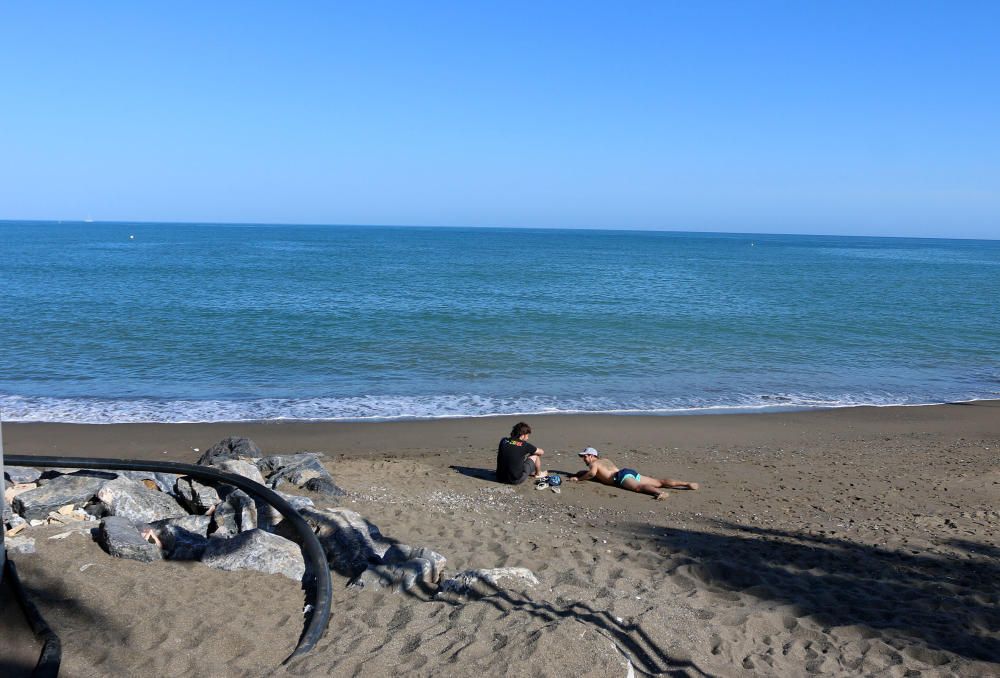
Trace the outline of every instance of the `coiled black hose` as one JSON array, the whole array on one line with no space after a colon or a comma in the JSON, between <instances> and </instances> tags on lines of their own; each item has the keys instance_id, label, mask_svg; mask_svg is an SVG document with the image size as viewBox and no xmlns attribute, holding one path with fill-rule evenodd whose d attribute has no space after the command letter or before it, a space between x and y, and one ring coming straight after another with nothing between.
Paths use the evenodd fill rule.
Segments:
<instances>
[{"instance_id":1,"label":"coiled black hose","mask_svg":"<svg viewBox=\"0 0 1000 678\"><path fill-rule=\"evenodd\" d=\"M80 457L62 457L6 454L3 459L6 466L57 467L103 470L124 470L171 473L191 476L199 480L226 483L237 487L269 504L278 510L291 524L301 536L304 556L311 566L306 575L312 577L312 588L307 580L305 589L313 588L315 595L312 610L296 648L282 663L287 664L292 660L309 652L321 638L328 624L332 600L332 582L325 552L312 529L295 508L273 490L242 476L205 466L175 462L160 462L123 459L104 459Z\"/></svg>"}]
</instances>

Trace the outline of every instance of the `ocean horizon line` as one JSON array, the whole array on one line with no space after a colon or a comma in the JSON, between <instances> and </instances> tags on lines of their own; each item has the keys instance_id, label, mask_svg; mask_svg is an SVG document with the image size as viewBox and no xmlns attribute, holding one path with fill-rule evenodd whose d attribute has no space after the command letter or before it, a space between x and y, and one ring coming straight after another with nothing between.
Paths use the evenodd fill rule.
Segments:
<instances>
[{"instance_id":1,"label":"ocean horizon line","mask_svg":"<svg viewBox=\"0 0 1000 678\"><path fill-rule=\"evenodd\" d=\"M366 224L311 222L282 222L179 220L158 221L141 219L137 220L122 219L100 220L74 219L18 219L6 218L0 220L0 225L53 225L114 226L121 225L150 226L278 228L294 227L344 229L387 229L516 232L586 233L657 234L704 236L739 236L823 238L845 238L861 240L906 240L923 241L999 242L1000 237L990 238L963 236L940 236L888 234L880 235L827 232L763 231L694 230L652 227L648 228L617 228L605 226L584 226L570 227L562 226L430 224L393 224L371 223Z\"/></svg>"}]
</instances>

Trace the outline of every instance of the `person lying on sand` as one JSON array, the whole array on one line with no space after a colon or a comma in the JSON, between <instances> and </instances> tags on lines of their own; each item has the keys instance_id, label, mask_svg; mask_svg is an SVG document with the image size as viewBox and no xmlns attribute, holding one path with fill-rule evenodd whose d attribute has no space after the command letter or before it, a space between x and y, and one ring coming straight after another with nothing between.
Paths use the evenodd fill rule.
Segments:
<instances>
[{"instance_id":1,"label":"person lying on sand","mask_svg":"<svg viewBox=\"0 0 1000 678\"><path fill-rule=\"evenodd\" d=\"M544 450L536 447L527 441L532 432L529 425L523 422L518 422L512 429L510 436L502 439L499 444L497 458L496 476L498 481L509 484L520 484L530 477L542 476L540 457L544 454Z\"/></svg>"},{"instance_id":2,"label":"person lying on sand","mask_svg":"<svg viewBox=\"0 0 1000 678\"><path fill-rule=\"evenodd\" d=\"M698 483L665 479L660 479L641 476L636 470L627 468L620 469L609 460L601 457L599 451L591 446L578 454L589 468L570 477L570 481L596 480L604 484L619 487L639 493L649 494L659 501L667 498L670 494L660 488L696 490L700 487Z\"/></svg>"}]
</instances>

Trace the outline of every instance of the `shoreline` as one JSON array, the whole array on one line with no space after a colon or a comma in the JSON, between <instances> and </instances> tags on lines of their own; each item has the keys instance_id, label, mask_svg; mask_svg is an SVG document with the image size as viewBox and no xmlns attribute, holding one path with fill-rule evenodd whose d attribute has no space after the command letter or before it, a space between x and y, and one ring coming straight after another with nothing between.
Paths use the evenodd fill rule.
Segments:
<instances>
[{"instance_id":1,"label":"shoreline","mask_svg":"<svg viewBox=\"0 0 1000 678\"><path fill-rule=\"evenodd\" d=\"M979 413L1000 409L1000 400L976 400L952 403L927 405L863 406L786 411L750 412L685 415L558 413L531 415L499 415L375 421L327 421L285 420L170 423L127 423L95 424L39 422L3 422L5 450L12 454L62 454L76 456L118 457L131 454L149 458L196 459L193 448L204 449L230 434L251 437L264 449L279 451L309 450L358 457L360 447L377 449L371 454L415 454L438 447L494 446L516 421L536 422L534 439L542 448L580 449L590 445L653 444L675 435L681 443L737 444L743 435L748 443L764 443L791 427L806 426L829 435L844 429L874 434L880 431L904 433L914 424L943 434L967 426L992 430Z\"/></svg>"}]
</instances>

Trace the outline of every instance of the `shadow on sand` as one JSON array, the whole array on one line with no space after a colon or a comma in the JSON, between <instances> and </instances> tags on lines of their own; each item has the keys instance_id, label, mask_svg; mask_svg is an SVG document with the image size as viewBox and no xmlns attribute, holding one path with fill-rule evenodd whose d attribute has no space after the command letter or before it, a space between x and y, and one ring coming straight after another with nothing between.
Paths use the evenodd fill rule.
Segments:
<instances>
[{"instance_id":1,"label":"shadow on sand","mask_svg":"<svg viewBox=\"0 0 1000 678\"><path fill-rule=\"evenodd\" d=\"M709 589L743 592L756 598L791 605L825 627L860 625L875 631L890 645L898 645L894 640L915 641L927 651L918 650L921 661L934 664L949 661L941 649L971 660L1000 662L1000 566L994 546L962 544L968 555L962 557L914 551L891 550L828 536L815 536L720 522L721 533L633 525L635 537L655 542L669 560L668 574L687 564L686 572L701 579Z\"/></svg>"}]
</instances>

